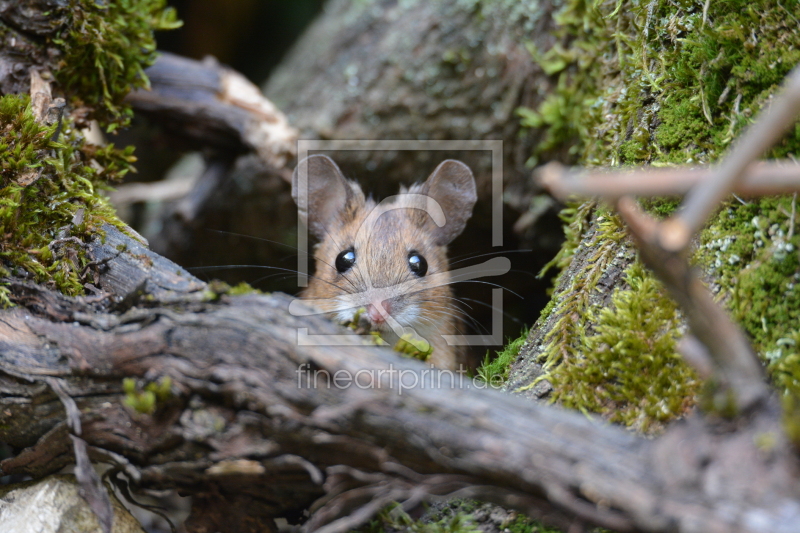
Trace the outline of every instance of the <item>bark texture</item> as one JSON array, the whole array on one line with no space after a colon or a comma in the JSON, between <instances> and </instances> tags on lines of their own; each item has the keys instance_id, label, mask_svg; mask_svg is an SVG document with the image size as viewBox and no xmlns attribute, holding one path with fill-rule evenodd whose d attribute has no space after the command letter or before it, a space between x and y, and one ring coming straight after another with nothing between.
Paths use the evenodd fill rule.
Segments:
<instances>
[{"instance_id":1,"label":"bark texture","mask_svg":"<svg viewBox=\"0 0 800 533\"><path fill-rule=\"evenodd\" d=\"M67 12L58 8L61 3L57 0L45 0L22 3L11 0L0 2L0 19L3 25L3 44L0 48L0 93L5 94L27 93L30 86L30 67L45 70L54 70L58 60L58 51L44 45L42 38L52 36L66 24Z\"/></svg>"},{"instance_id":2,"label":"bark texture","mask_svg":"<svg viewBox=\"0 0 800 533\"><path fill-rule=\"evenodd\" d=\"M555 42L552 34L554 5L549 2L366 2L359 4L339 0L329 3L325 14L309 30L266 84L264 92L282 108L303 134L303 138L336 139L504 139L504 168L507 184L518 186L529 179L524 166L537 139L535 135L520 135L520 124L514 112L520 105L535 106L553 89L550 80L533 60L525 42L547 50ZM385 195L409 179L421 179L416 173L445 157L442 153L337 153L345 169L361 175L364 167L377 173L377 192ZM482 198L489 195L491 160L472 154L456 154L474 168Z\"/></svg>"},{"instance_id":3,"label":"bark texture","mask_svg":"<svg viewBox=\"0 0 800 533\"><path fill-rule=\"evenodd\" d=\"M196 497L190 531L267 531L277 516L296 520L304 507L315 511L303 527L310 532L329 523L336 531L354 527L393 499L413 503L432 495L466 495L510 506L559 525L598 524L620 531L793 531L800 516L796 478L799 472L796 455L781 431L778 411L769 400L733 425L698 416L672 426L664 436L651 441L562 409L487 390L457 376L432 374L423 365L379 348L298 345L298 327L316 334L345 333L320 317L295 317L287 312L291 299L282 295L225 297L216 302L174 301L167 307L155 302L111 315L85 299L70 299L30 286L16 286L14 292L25 293L26 306L0 313L0 391L0 438L18 451L0 464L2 474L48 475L72 461L67 415L47 380L57 380L76 403L92 459L110 463L137 488L177 488ZM140 385L167 377L171 379L170 394L161 398L151 414L139 413L123 404L122 377L134 377ZM347 374L359 380L359 386L344 386ZM770 435L768 449L759 436Z\"/></svg>"}]
</instances>

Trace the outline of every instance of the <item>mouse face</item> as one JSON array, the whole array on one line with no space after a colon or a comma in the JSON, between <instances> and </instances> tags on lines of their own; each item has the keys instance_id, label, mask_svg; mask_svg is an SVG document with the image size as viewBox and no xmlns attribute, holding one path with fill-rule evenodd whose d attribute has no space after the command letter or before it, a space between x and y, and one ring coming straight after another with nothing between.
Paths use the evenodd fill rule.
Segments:
<instances>
[{"instance_id":1,"label":"mouse face","mask_svg":"<svg viewBox=\"0 0 800 533\"><path fill-rule=\"evenodd\" d=\"M400 207L394 202L378 206L374 201L366 201L349 220L343 220L335 233L320 242L315 251L316 279L309 283L315 287L315 293L330 298L324 305L326 310L336 312L339 321L349 321L354 315L353 305L364 308L374 331L385 332L391 330L388 314L403 325L410 326L436 318L423 303L437 301L448 289L440 283L447 281L440 275L448 272L445 247L434 245L426 229L412 209ZM377 211L384 211L378 216L373 216Z\"/></svg>"},{"instance_id":2,"label":"mouse face","mask_svg":"<svg viewBox=\"0 0 800 533\"><path fill-rule=\"evenodd\" d=\"M441 368L456 368L456 352L441 335L456 335L457 309L453 301L445 246L462 231L476 200L474 179L469 168L461 162L450 160L441 163L427 180L378 203L366 198L359 185L345 179L335 163L327 156L311 156L300 163L293 178L293 195L310 230L320 241L315 250L315 274L302 296L341 322L350 322L361 308L372 331L377 331L388 344L393 345L402 334L411 330L415 336L425 339L434 348L429 361ZM308 192L305 203L301 198L301 173L307 176Z\"/></svg>"}]
</instances>

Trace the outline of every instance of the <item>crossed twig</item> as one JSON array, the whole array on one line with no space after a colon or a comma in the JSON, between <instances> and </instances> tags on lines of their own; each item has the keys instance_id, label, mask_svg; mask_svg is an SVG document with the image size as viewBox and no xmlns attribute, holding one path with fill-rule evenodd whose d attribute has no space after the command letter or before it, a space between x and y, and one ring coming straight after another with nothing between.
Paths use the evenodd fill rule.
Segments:
<instances>
[{"instance_id":1,"label":"crossed twig","mask_svg":"<svg viewBox=\"0 0 800 533\"><path fill-rule=\"evenodd\" d=\"M710 376L717 386L713 399L715 407L721 410L731 407L741 413L762 404L770 394L760 362L742 331L716 302L688 261L688 249L695 235L718 208L722 200L731 193L753 196L800 191L800 165L792 161L754 162L779 139L800 115L800 66L788 75L783 90L731 148L718 166L710 168L677 168L653 170L576 172L555 163L549 164L540 171L541 182L557 197L563 199L572 196L595 196L612 203L625 222L639 249L642 260L664 284L685 314L691 333L682 341L681 350L688 362ZM633 195L654 196L686 194L675 215L661 222L642 211L633 199Z\"/></svg>"}]
</instances>

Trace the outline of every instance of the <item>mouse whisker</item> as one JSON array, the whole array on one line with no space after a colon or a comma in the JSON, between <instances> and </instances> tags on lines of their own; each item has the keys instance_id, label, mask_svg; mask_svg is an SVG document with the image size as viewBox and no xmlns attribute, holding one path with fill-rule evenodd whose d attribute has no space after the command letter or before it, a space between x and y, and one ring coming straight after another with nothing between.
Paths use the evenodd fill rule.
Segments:
<instances>
[{"instance_id":1,"label":"mouse whisker","mask_svg":"<svg viewBox=\"0 0 800 533\"><path fill-rule=\"evenodd\" d=\"M283 273L277 273L264 276L248 282L252 287L266 280L274 278L277 281L283 281L290 278L295 277L289 274Z\"/></svg>"},{"instance_id":2,"label":"mouse whisker","mask_svg":"<svg viewBox=\"0 0 800 533\"><path fill-rule=\"evenodd\" d=\"M440 298L443 298L455 301L456 302L462 304L472 310L472 307L465 303L463 299L457 297L451 296L440 296ZM459 309L461 309L460 306Z\"/></svg>"},{"instance_id":3,"label":"mouse whisker","mask_svg":"<svg viewBox=\"0 0 800 533\"><path fill-rule=\"evenodd\" d=\"M352 291L345 291L349 293L347 294L352 294L360 292L359 285L356 284L348 275L348 273L346 273L341 275L341 279L342 279L348 283L352 289ZM330 267L334 270L337 270L333 267Z\"/></svg>"},{"instance_id":4,"label":"mouse whisker","mask_svg":"<svg viewBox=\"0 0 800 533\"><path fill-rule=\"evenodd\" d=\"M276 270L293 273L300 273L299 271L292 269L288 269L279 267L259 265L214 265L216 266L196 267L188 268L185 270L202 272L203 271L234 269L242 269L246 268L265 269ZM348 292L345 288L313 275L305 274L309 277L330 285L344 292Z\"/></svg>"},{"instance_id":5,"label":"mouse whisker","mask_svg":"<svg viewBox=\"0 0 800 533\"><path fill-rule=\"evenodd\" d=\"M468 314L463 312L463 310L459 309L462 312L456 313L449 311L447 307L439 306L441 307L432 307L432 309L439 309L439 313L451 316L456 320L466 325L472 326L475 330L480 332L482 330L487 333L489 332L485 327ZM433 313L430 313L431 319L436 317L437 315Z\"/></svg>"},{"instance_id":6,"label":"mouse whisker","mask_svg":"<svg viewBox=\"0 0 800 533\"><path fill-rule=\"evenodd\" d=\"M288 248L312 258L314 258L313 254L282 242L264 238L224 230L212 229L205 229L208 231L223 234L255 240L274 244ZM316 258L316 259L334 269L334 267L320 258ZM295 256L288 256L281 259L283 261ZM294 272L298 274L298 271Z\"/></svg>"},{"instance_id":7,"label":"mouse whisker","mask_svg":"<svg viewBox=\"0 0 800 533\"><path fill-rule=\"evenodd\" d=\"M428 290L432 290L438 287L442 287L452 285L459 283L478 283L490 285L499 288L501 288L507 291L521 299L525 299L523 297L514 291L496 283L473 279L469 279L465 280L451 280L437 285L433 287L424 287L410 294L416 294ZM415 284L420 285L424 284L424 279L418 279ZM474 273L479 273L482 271L477 271Z\"/></svg>"},{"instance_id":8,"label":"mouse whisker","mask_svg":"<svg viewBox=\"0 0 800 533\"><path fill-rule=\"evenodd\" d=\"M491 256L513 253L531 253L533 250L524 249L522 250L503 250L474 255L470 254L466 254L452 258L450 265L452 266L459 263L472 259Z\"/></svg>"},{"instance_id":9,"label":"mouse whisker","mask_svg":"<svg viewBox=\"0 0 800 533\"><path fill-rule=\"evenodd\" d=\"M502 313L505 318L510 320L521 326L525 325L523 322L504 310L486 302L481 301L476 299L467 298L463 298L463 300L466 300L493 310L498 310Z\"/></svg>"},{"instance_id":10,"label":"mouse whisker","mask_svg":"<svg viewBox=\"0 0 800 533\"><path fill-rule=\"evenodd\" d=\"M451 281L442 285L453 285L457 283L475 283L489 285L498 288L504 289L504 290L521 299L525 299L520 295L512 290L495 283L480 280L476 280L465 280Z\"/></svg>"},{"instance_id":11,"label":"mouse whisker","mask_svg":"<svg viewBox=\"0 0 800 533\"><path fill-rule=\"evenodd\" d=\"M224 230L212 229L206 228L206 231L223 234L255 240L269 243L274 244L285 247L307 255L312 258L313 254L282 242L235 232L228 231Z\"/></svg>"},{"instance_id":12,"label":"mouse whisker","mask_svg":"<svg viewBox=\"0 0 800 533\"><path fill-rule=\"evenodd\" d=\"M522 274L534 279L539 279L539 276L536 274L527 270L517 269L512 269L507 272L509 273L513 273Z\"/></svg>"}]
</instances>

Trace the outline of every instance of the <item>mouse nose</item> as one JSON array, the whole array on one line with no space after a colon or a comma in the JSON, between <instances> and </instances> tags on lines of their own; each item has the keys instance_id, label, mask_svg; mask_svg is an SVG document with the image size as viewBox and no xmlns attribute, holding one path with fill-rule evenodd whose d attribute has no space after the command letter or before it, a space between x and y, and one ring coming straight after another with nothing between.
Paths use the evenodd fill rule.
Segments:
<instances>
[{"instance_id":1,"label":"mouse nose","mask_svg":"<svg viewBox=\"0 0 800 533\"><path fill-rule=\"evenodd\" d=\"M373 325L383 325L386 321L386 315L391 313L390 303L388 299L381 302L373 302L367 306L367 317ZM383 312L378 308L382 306Z\"/></svg>"}]
</instances>

